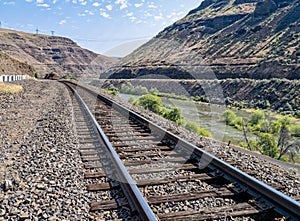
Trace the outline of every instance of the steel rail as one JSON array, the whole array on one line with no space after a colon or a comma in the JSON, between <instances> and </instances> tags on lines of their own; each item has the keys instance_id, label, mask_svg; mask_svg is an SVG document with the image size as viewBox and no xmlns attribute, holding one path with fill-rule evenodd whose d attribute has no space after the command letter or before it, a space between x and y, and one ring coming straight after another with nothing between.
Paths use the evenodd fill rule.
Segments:
<instances>
[{"instance_id":1,"label":"steel rail","mask_svg":"<svg viewBox=\"0 0 300 221\"><path fill-rule=\"evenodd\" d=\"M123 185L126 187L125 194L127 193L129 198L133 200L134 205L138 211L140 216L144 220L154 221L158 219L157 218L150 207L135 183L126 169L118 155L112 146L107 137L103 131L95 118L85 103L76 90L75 90L67 84L66 85L70 88L74 94L76 98L82 105L91 119L103 141L105 144L113 162L115 167L118 172L119 178Z\"/></svg>"},{"instance_id":2,"label":"steel rail","mask_svg":"<svg viewBox=\"0 0 300 221\"><path fill-rule=\"evenodd\" d=\"M139 115L125 107L121 105L102 95L101 95L90 89L80 85L76 85L79 87L87 91L100 99L106 103L110 105L116 110L120 112L128 115L139 121L146 126L160 133L163 133L167 137L176 143L180 143L180 147L181 146L194 153L198 156L205 161L231 177L236 181L240 183L246 187L255 194L261 196L265 200L276 207L273 209L288 217L292 220L300 220L300 203L278 191L266 184L249 175L242 171L223 161L211 154L205 151L172 133L164 129L158 125ZM204 166L206 163L204 161Z\"/></svg>"}]
</instances>

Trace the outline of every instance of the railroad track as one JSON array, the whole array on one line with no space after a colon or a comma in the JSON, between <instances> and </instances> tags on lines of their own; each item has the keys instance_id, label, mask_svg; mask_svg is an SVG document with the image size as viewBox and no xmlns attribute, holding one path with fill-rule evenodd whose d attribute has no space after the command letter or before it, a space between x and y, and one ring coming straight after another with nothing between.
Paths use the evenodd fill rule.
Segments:
<instances>
[{"instance_id":1,"label":"railroad track","mask_svg":"<svg viewBox=\"0 0 300 221\"><path fill-rule=\"evenodd\" d=\"M82 99L74 89L76 85L69 82L64 82L75 96L74 103L75 116L80 143L82 144L81 151L82 159L87 170L85 178L93 181L87 182L87 190L100 194L106 191L118 191L117 197L111 197L108 201L99 198L90 204L92 212L97 211L109 211L116 210L120 213L128 213L128 217L122 215L118 217L136 220L215 220L246 219L250 218L256 220L300 220L300 204L296 201L239 170L193 145L107 98L79 85L77 87L85 102ZM89 109L93 110L93 115Z\"/></svg>"}]
</instances>

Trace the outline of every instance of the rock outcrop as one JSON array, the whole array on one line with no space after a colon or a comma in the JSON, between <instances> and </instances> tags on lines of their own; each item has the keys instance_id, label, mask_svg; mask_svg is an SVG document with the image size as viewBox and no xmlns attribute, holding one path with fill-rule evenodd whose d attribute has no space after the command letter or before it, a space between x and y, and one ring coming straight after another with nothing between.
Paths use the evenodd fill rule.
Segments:
<instances>
[{"instance_id":1,"label":"rock outcrop","mask_svg":"<svg viewBox=\"0 0 300 221\"><path fill-rule=\"evenodd\" d=\"M4 52L0 50L0 75L25 75L34 76L35 70L32 66L26 63L18 61L19 60L14 59L9 56Z\"/></svg>"}]
</instances>

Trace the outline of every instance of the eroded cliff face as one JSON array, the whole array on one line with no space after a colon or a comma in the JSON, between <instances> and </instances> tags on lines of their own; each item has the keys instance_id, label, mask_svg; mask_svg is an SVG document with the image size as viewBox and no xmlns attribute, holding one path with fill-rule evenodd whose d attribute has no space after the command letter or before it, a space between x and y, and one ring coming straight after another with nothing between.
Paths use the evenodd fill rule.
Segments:
<instances>
[{"instance_id":1,"label":"eroded cliff face","mask_svg":"<svg viewBox=\"0 0 300 221\"><path fill-rule=\"evenodd\" d=\"M102 75L101 78L133 78L140 77L159 78L161 75L177 79L191 79L196 78L200 79L249 78L260 79L277 77L279 78L300 79L300 71L299 67L300 59L300 0L205 0L199 7L191 11L187 16L168 27L148 42L123 59L120 64Z\"/></svg>"},{"instance_id":2,"label":"eroded cliff face","mask_svg":"<svg viewBox=\"0 0 300 221\"><path fill-rule=\"evenodd\" d=\"M35 72L35 69L30 65L26 63L18 61L19 60L14 59L9 56L4 52L0 50L0 75L28 75L33 77Z\"/></svg>"},{"instance_id":3,"label":"eroded cliff face","mask_svg":"<svg viewBox=\"0 0 300 221\"><path fill-rule=\"evenodd\" d=\"M33 66L40 75L43 76L50 73L55 73L61 76L66 75L72 75L78 77L97 77L102 71L116 62L114 58L103 56L82 48L70 39L62 37L42 35L38 35L4 29L0 29L0 49L13 58Z\"/></svg>"}]
</instances>

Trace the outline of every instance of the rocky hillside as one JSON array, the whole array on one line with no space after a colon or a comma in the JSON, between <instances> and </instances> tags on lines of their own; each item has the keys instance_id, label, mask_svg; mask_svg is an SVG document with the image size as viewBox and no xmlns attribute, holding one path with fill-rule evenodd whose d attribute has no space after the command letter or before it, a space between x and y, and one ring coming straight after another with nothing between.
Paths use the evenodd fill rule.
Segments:
<instances>
[{"instance_id":1,"label":"rocky hillside","mask_svg":"<svg viewBox=\"0 0 300 221\"><path fill-rule=\"evenodd\" d=\"M0 75L25 75L34 76L35 70L32 66L14 59L9 56L4 52L0 50Z\"/></svg>"},{"instance_id":2,"label":"rocky hillside","mask_svg":"<svg viewBox=\"0 0 300 221\"><path fill-rule=\"evenodd\" d=\"M123 59L120 65L113 68L108 72L101 76L101 78L131 78L145 76L149 78L158 78L157 74L166 76L170 78L185 79L196 78L200 79L246 78L260 79L277 77L281 78L300 79L300 8L300 0L204 0L199 7L191 11L187 16L168 27L151 40ZM153 74L157 76L148 76Z\"/></svg>"},{"instance_id":3,"label":"rocky hillside","mask_svg":"<svg viewBox=\"0 0 300 221\"><path fill-rule=\"evenodd\" d=\"M76 43L69 39L62 37L32 34L21 32L4 29L0 29L0 49L6 53L6 54L15 59L26 63L32 65L41 76L45 76L46 74L53 73L57 74L61 76L66 75L72 75L78 77L82 76L89 77L98 76L105 69L116 62L116 59L111 58L101 55L95 53L80 47Z\"/></svg>"}]
</instances>

